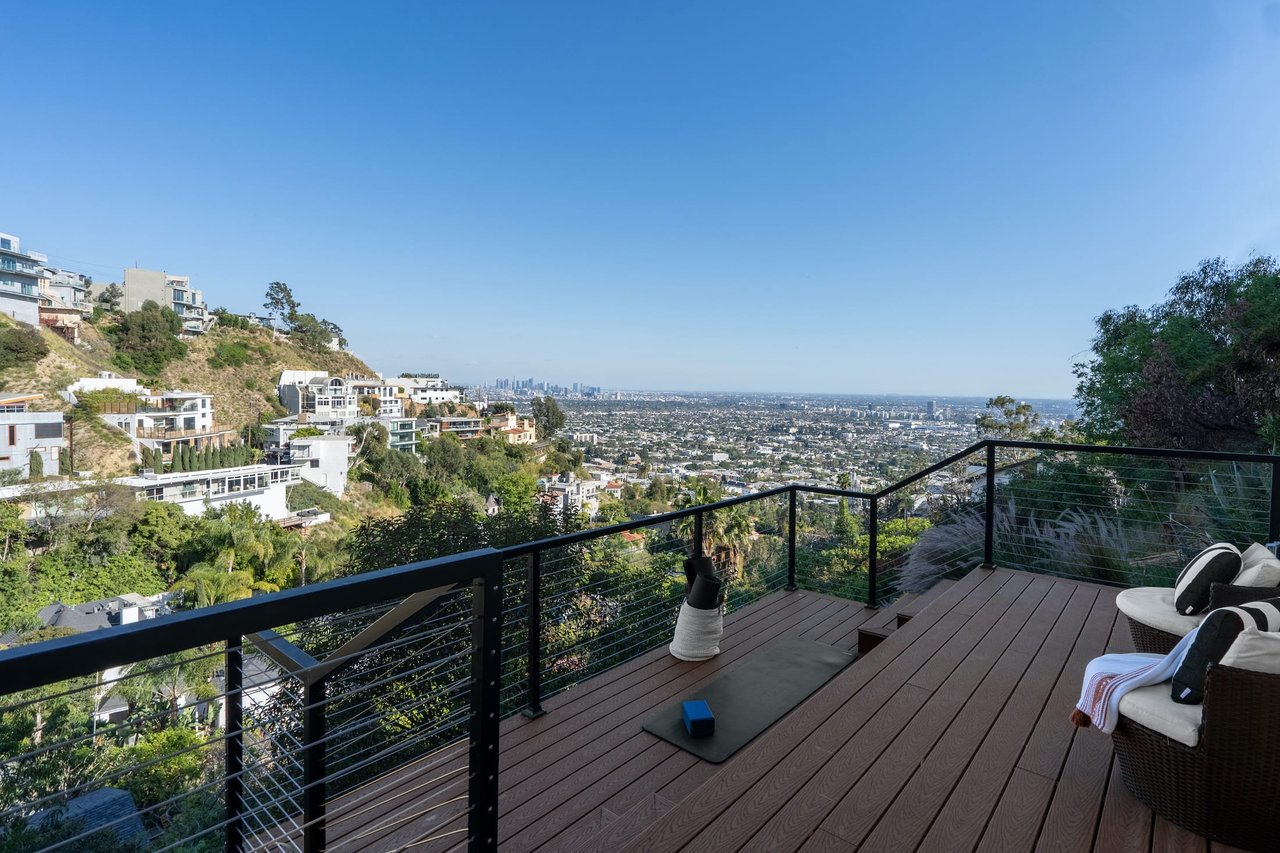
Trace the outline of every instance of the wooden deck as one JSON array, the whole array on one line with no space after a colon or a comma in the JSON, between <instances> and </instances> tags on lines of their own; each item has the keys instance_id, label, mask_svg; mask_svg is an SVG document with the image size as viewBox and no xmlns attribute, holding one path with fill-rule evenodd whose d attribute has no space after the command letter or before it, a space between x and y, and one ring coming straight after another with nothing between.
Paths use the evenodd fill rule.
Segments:
<instances>
[{"instance_id":1,"label":"wooden deck","mask_svg":"<svg viewBox=\"0 0 1280 853\"><path fill-rule=\"evenodd\" d=\"M912 851L1227 851L1154 816L1131 797L1120 782L1109 739L1095 730L1077 731L1067 721L1086 661L1105 651L1130 651L1127 628L1116 612L1113 589L999 569L979 570L911 606L916 615L726 763L711 765L641 730L641 723L658 707L677 700L778 638L798 635L853 650L860 625L882 632L896 624L895 614L808 592L778 593L727 618L722 655L701 665L678 662L659 649L548 700L546 717L504 722L501 749L501 850L506 851ZM465 766L458 752L420 763L331 804L330 850L444 850L466 839L458 812L465 800L440 807L451 796L465 795Z\"/></svg>"}]
</instances>

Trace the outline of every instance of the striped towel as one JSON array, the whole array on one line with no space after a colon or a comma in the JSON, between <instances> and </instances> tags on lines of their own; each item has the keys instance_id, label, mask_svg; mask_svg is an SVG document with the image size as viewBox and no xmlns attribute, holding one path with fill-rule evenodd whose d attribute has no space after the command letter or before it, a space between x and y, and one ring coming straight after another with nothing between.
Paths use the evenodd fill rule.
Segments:
<instances>
[{"instance_id":1,"label":"striped towel","mask_svg":"<svg viewBox=\"0 0 1280 853\"><path fill-rule=\"evenodd\" d=\"M1086 667L1081 696L1071 716L1071 723L1085 729L1092 723L1102 732L1109 734L1115 729L1119 716L1118 706L1123 696L1132 690L1170 680L1182 661L1200 628L1196 628L1187 635L1165 656L1136 653L1103 655L1092 660Z\"/></svg>"}]
</instances>

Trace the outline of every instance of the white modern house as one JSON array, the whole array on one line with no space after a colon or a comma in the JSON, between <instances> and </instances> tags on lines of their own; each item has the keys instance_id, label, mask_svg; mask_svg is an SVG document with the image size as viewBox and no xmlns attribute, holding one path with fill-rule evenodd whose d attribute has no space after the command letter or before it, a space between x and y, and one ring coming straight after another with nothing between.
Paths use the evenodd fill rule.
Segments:
<instances>
[{"instance_id":1,"label":"white modern house","mask_svg":"<svg viewBox=\"0 0 1280 853\"><path fill-rule=\"evenodd\" d=\"M286 501L287 486L301 482L300 467L292 465L258 465L190 472L151 473L121 478L115 481L136 491L138 499L170 502L179 505L187 515L200 516L208 509L236 502L249 502L267 519L280 520L290 515Z\"/></svg>"},{"instance_id":2,"label":"white modern house","mask_svg":"<svg viewBox=\"0 0 1280 853\"><path fill-rule=\"evenodd\" d=\"M121 377L109 371L102 371L97 377L83 378L69 386L62 395L69 403L77 404L79 395L110 389L119 391L124 397L103 406L98 415L103 421L127 434L134 442L136 447L144 445L167 454L172 453L174 447L191 446L199 449L225 446L233 442L236 430L216 423L213 395L197 391L171 390L155 393L138 383L136 379Z\"/></svg>"},{"instance_id":3,"label":"white modern house","mask_svg":"<svg viewBox=\"0 0 1280 853\"><path fill-rule=\"evenodd\" d=\"M345 435L324 435L292 439L289 443L289 451L286 458L297 468L302 479L311 482L340 497L345 493L350 462L355 450L355 439Z\"/></svg>"}]
</instances>

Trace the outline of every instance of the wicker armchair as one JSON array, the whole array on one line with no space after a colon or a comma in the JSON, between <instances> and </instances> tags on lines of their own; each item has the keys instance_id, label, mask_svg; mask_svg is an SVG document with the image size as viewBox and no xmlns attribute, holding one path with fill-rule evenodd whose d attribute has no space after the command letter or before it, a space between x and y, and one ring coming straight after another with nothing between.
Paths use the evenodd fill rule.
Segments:
<instances>
[{"instance_id":1,"label":"wicker armchair","mask_svg":"<svg viewBox=\"0 0 1280 853\"><path fill-rule=\"evenodd\" d=\"M1280 707L1280 676L1214 664L1208 671L1199 740L1195 747L1189 747L1122 716L1112 736L1125 784L1134 796L1158 814L1188 830L1216 841L1249 850L1280 850L1280 727L1274 725L1274 715Z\"/></svg>"},{"instance_id":2,"label":"wicker armchair","mask_svg":"<svg viewBox=\"0 0 1280 853\"><path fill-rule=\"evenodd\" d=\"M1126 612L1128 622L1135 650L1142 653L1168 654L1181 639L1202 617L1187 618L1179 616L1172 609L1172 591L1154 588L1141 588L1133 592L1168 593L1170 614L1159 622L1162 626L1170 627L1182 621L1178 628L1183 633L1174 633L1155 626ZM1213 583L1210 588L1210 605L1206 613L1221 607L1234 606L1276 597L1280 592L1277 588L1238 586L1221 583Z\"/></svg>"}]
</instances>

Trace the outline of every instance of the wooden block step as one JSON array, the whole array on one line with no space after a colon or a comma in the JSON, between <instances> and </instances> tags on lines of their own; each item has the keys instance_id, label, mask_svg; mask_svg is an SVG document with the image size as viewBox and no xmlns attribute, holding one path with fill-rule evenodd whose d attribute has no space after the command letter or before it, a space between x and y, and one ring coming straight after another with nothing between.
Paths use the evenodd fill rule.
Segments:
<instances>
[{"instance_id":1,"label":"wooden block step","mask_svg":"<svg viewBox=\"0 0 1280 853\"><path fill-rule=\"evenodd\" d=\"M858 628L858 639L857 650L859 656L867 654L882 642L895 630L896 626L889 625L880 627L869 627L863 626Z\"/></svg>"},{"instance_id":2,"label":"wooden block step","mask_svg":"<svg viewBox=\"0 0 1280 853\"><path fill-rule=\"evenodd\" d=\"M897 627L901 627L922 611L939 596L954 584L953 580L941 579L928 590L914 597L903 606L896 608L895 616Z\"/></svg>"}]
</instances>

